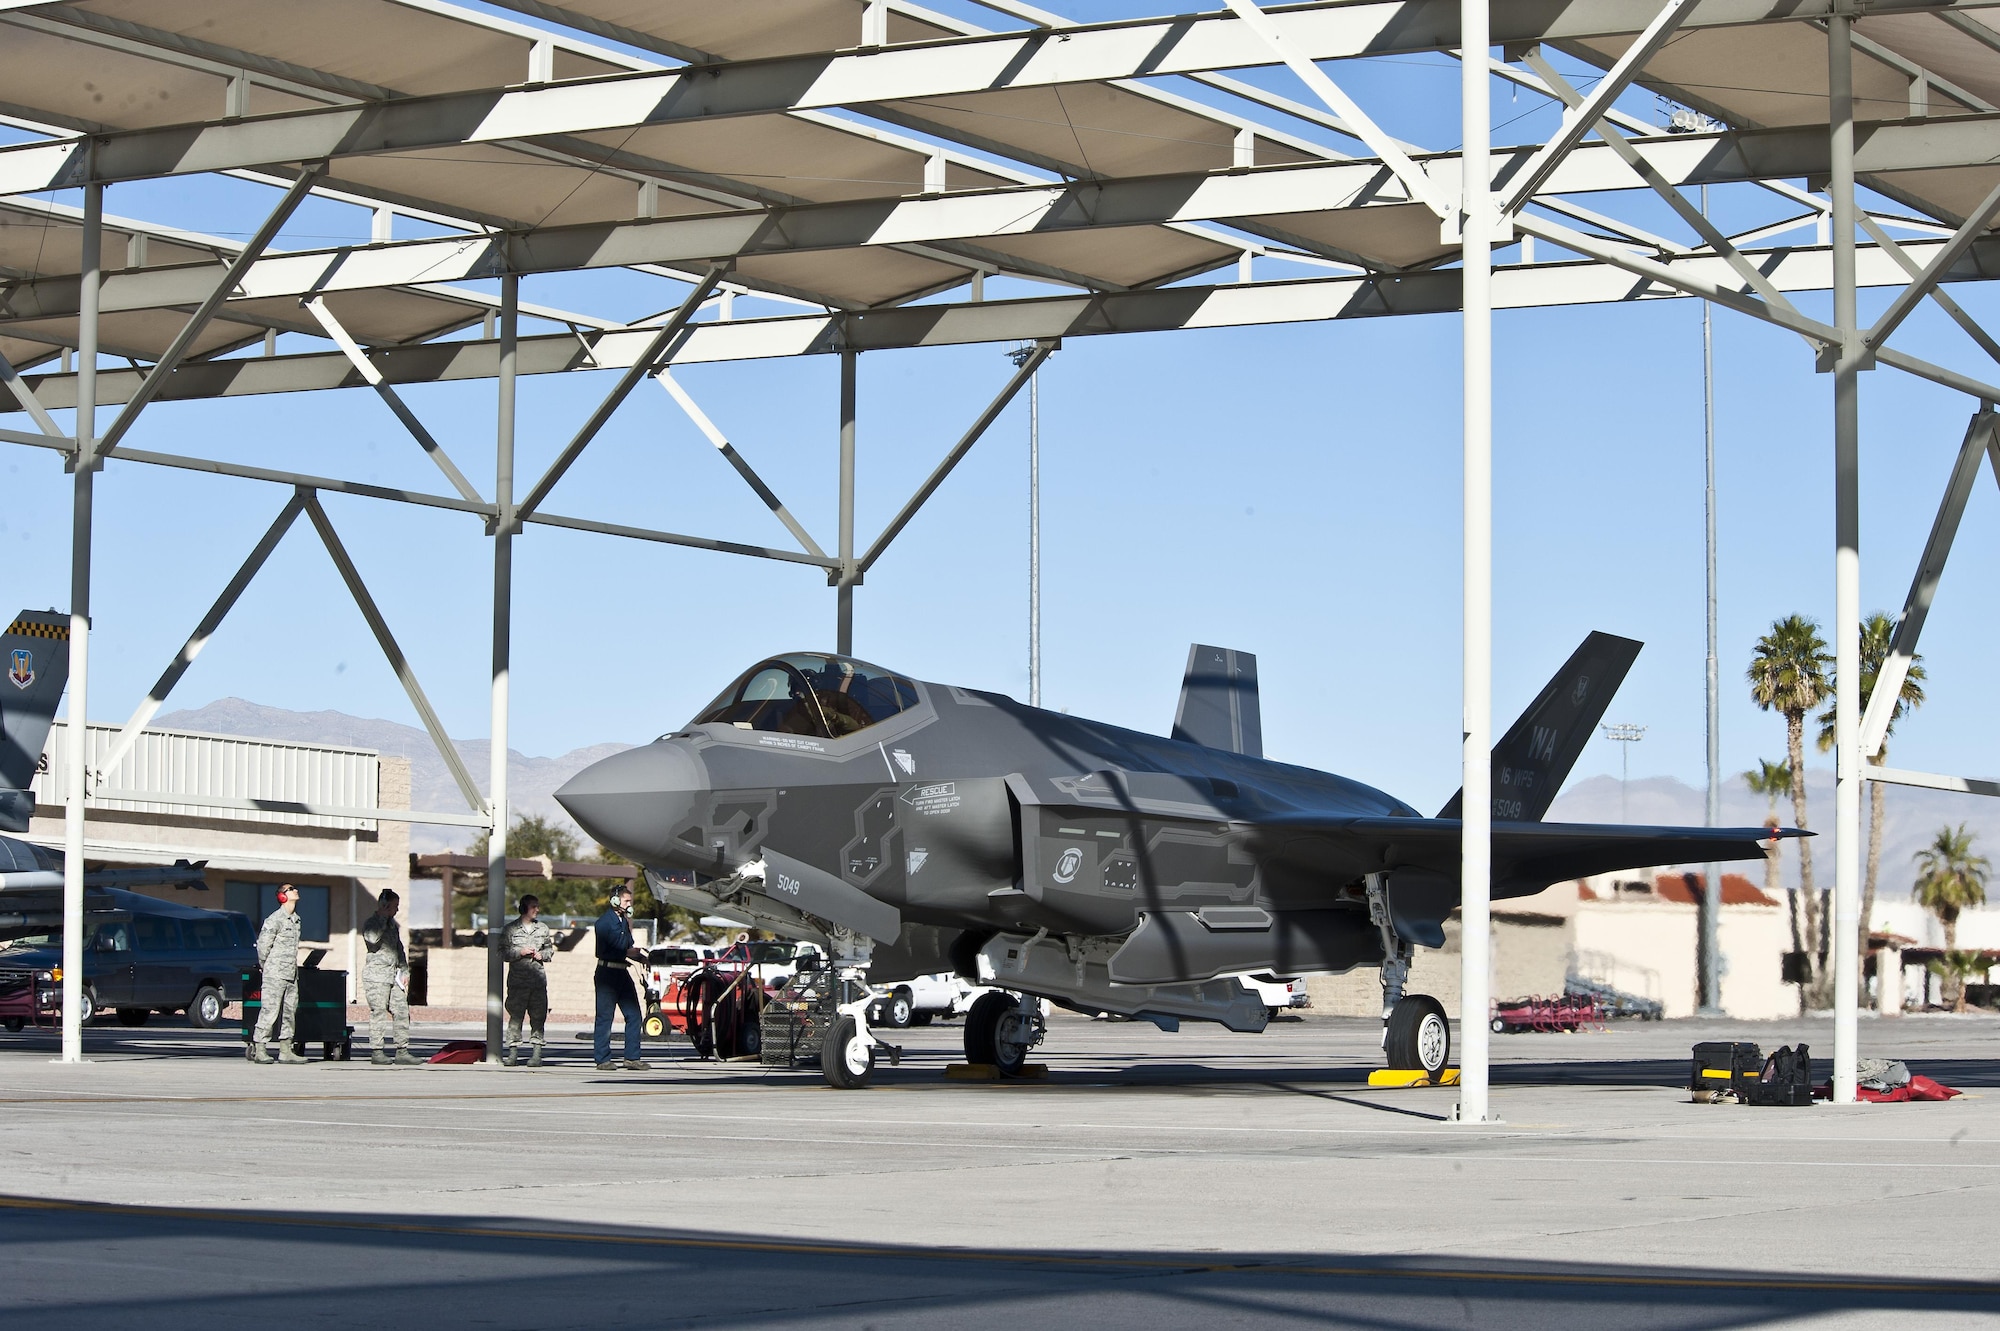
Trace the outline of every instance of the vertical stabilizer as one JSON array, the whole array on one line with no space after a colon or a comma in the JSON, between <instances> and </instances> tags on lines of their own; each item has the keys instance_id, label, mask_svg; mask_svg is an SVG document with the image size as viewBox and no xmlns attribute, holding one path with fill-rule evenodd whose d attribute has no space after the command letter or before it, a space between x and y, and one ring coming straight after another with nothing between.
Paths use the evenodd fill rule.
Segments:
<instances>
[{"instance_id":1,"label":"vertical stabilizer","mask_svg":"<svg viewBox=\"0 0 2000 1331\"><path fill-rule=\"evenodd\" d=\"M35 803L28 793L58 702L67 683L70 623L67 613L24 611L15 617L0 640L0 707L0 830L25 831Z\"/></svg>"},{"instance_id":2,"label":"vertical stabilizer","mask_svg":"<svg viewBox=\"0 0 2000 1331\"><path fill-rule=\"evenodd\" d=\"M1497 821L1534 822L1542 819L1644 644L1601 632L1592 632L1492 750L1492 817ZM1462 789L1440 812L1439 818L1461 817Z\"/></svg>"},{"instance_id":3,"label":"vertical stabilizer","mask_svg":"<svg viewBox=\"0 0 2000 1331\"><path fill-rule=\"evenodd\" d=\"M1171 738L1253 757L1262 757L1261 720L1255 654L1198 644L1191 647Z\"/></svg>"}]
</instances>

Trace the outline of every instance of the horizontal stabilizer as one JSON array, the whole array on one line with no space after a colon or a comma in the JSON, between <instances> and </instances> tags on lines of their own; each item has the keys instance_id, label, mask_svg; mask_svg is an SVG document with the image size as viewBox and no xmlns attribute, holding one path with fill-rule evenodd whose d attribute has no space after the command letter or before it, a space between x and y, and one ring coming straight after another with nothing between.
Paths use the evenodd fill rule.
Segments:
<instances>
[{"instance_id":1,"label":"horizontal stabilizer","mask_svg":"<svg viewBox=\"0 0 2000 1331\"><path fill-rule=\"evenodd\" d=\"M1495 821L1534 822L1542 819L1644 644L1602 632L1592 632L1496 745L1491 756L1491 816ZM1462 816L1462 790L1439 812L1440 819Z\"/></svg>"},{"instance_id":2,"label":"horizontal stabilizer","mask_svg":"<svg viewBox=\"0 0 2000 1331\"><path fill-rule=\"evenodd\" d=\"M1255 654L1198 644L1191 647L1171 737L1175 739L1252 757L1262 757L1261 719Z\"/></svg>"}]
</instances>

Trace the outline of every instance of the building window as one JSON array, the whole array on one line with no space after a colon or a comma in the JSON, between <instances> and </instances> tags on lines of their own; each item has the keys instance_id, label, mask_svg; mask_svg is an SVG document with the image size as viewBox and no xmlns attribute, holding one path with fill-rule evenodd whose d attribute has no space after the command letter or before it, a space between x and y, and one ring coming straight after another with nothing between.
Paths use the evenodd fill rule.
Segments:
<instances>
[{"instance_id":1,"label":"building window","mask_svg":"<svg viewBox=\"0 0 2000 1331\"><path fill-rule=\"evenodd\" d=\"M260 927L265 919L278 908L277 895L280 884L251 882L225 881L224 904L226 909L240 912L250 917L256 927ZM307 942L330 942L330 888L324 885L300 884L301 899L297 908L301 923L301 940Z\"/></svg>"}]
</instances>

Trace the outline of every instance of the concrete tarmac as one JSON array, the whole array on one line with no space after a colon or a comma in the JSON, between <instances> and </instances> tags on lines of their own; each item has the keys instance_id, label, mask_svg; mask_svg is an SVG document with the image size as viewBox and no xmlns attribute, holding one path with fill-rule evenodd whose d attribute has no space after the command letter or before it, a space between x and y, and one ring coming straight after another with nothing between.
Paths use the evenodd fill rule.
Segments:
<instances>
[{"instance_id":1,"label":"concrete tarmac","mask_svg":"<svg viewBox=\"0 0 2000 1331\"><path fill-rule=\"evenodd\" d=\"M140 1322L162 1329L267 1326L275 1320L402 1326L1001 1327L1183 1328L1312 1324L1361 1327L1650 1327L2000 1325L2000 1021L1936 1016L1863 1023L1863 1054L1893 1056L1968 1093L1949 1104L1771 1109L1691 1104L1684 1089L1689 1045L1706 1038L1813 1044L1825 1069L1827 1022L1619 1024L1606 1034L1495 1036L1496 1126L1451 1125L1452 1089L1369 1090L1377 1028L1367 1021L1284 1019L1260 1037L1057 1016L1043 1051L1048 1080L990 1085L945 1080L962 1038L951 1024L894 1033L907 1055L864 1093L833 1092L815 1075L691 1061L683 1044L649 1047L649 1072L598 1073L573 1030L560 1031L545 1069L249 1065L234 1034L167 1025L89 1030L85 1067L57 1066L49 1034L0 1035L0 1316L36 1330ZM420 1026L419 1053L475 1029Z\"/></svg>"}]
</instances>

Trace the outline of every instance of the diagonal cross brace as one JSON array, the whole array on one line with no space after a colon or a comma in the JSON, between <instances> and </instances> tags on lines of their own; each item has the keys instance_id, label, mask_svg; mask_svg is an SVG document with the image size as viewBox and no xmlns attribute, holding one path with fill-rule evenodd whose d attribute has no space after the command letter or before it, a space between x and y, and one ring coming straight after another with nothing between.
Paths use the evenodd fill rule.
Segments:
<instances>
[{"instance_id":1,"label":"diagonal cross brace","mask_svg":"<svg viewBox=\"0 0 2000 1331\"><path fill-rule=\"evenodd\" d=\"M301 490L289 500L127 722L97 772L97 779L114 770L136 743L142 731L189 668L306 506Z\"/></svg>"},{"instance_id":2,"label":"diagonal cross brace","mask_svg":"<svg viewBox=\"0 0 2000 1331\"><path fill-rule=\"evenodd\" d=\"M110 454L149 402L163 390L194 341L240 285L242 279L326 171L324 162L302 172L254 235L235 256L216 285L178 333L100 440L80 442L79 465L95 465L97 459Z\"/></svg>"},{"instance_id":3,"label":"diagonal cross brace","mask_svg":"<svg viewBox=\"0 0 2000 1331\"><path fill-rule=\"evenodd\" d=\"M2000 361L2000 344L1968 313L1938 285L1933 285L1928 294L1994 361ZM1887 254L1914 279L1921 274L1922 268L1908 253L1874 218L1864 212L1856 220L1883 251Z\"/></svg>"},{"instance_id":4,"label":"diagonal cross brace","mask_svg":"<svg viewBox=\"0 0 2000 1331\"><path fill-rule=\"evenodd\" d=\"M668 368L663 367L654 376L708 440L724 457L809 554L825 558L825 552L789 510L673 376Z\"/></svg>"},{"instance_id":5,"label":"diagonal cross brace","mask_svg":"<svg viewBox=\"0 0 2000 1331\"><path fill-rule=\"evenodd\" d=\"M1904 606L1897 622L1888 655L1881 665L1860 725L1859 751L1865 759L1875 759L1887 738L1926 618L1984 455L1990 459L1996 478L2000 482L2000 417L1989 407L1973 415Z\"/></svg>"},{"instance_id":6,"label":"diagonal cross brace","mask_svg":"<svg viewBox=\"0 0 2000 1331\"><path fill-rule=\"evenodd\" d=\"M1963 224L1944 246L1940 248L1920 274L1898 294L1863 339L1867 350L1878 351L1895 330L1935 286L1943 275L1964 256L2000 213L2000 185L1996 185L1972 211Z\"/></svg>"},{"instance_id":7,"label":"diagonal cross brace","mask_svg":"<svg viewBox=\"0 0 2000 1331\"><path fill-rule=\"evenodd\" d=\"M300 492L306 512L377 641L470 807L476 812L491 812L452 740L445 731L361 577L313 491L301 488Z\"/></svg>"},{"instance_id":8,"label":"diagonal cross brace","mask_svg":"<svg viewBox=\"0 0 2000 1331\"><path fill-rule=\"evenodd\" d=\"M386 381L380 371L325 304L322 297L310 297L302 303L427 454L463 498L483 504L485 500L404 401Z\"/></svg>"},{"instance_id":9,"label":"diagonal cross brace","mask_svg":"<svg viewBox=\"0 0 2000 1331\"><path fill-rule=\"evenodd\" d=\"M4 355L0 353L0 381L4 381L11 393L32 418L43 433L54 438L67 441L70 437L62 431L12 364Z\"/></svg>"},{"instance_id":10,"label":"diagonal cross brace","mask_svg":"<svg viewBox=\"0 0 2000 1331\"><path fill-rule=\"evenodd\" d=\"M532 514L636 386L666 360L670 360L673 344L686 333L688 324L703 302L712 294L731 265L728 260L713 263L631 366L512 513L515 530L521 519ZM509 515L503 514L500 521L505 525Z\"/></svg>"},{"instance_id":11,"label":"diagonal cross brace","mask_svg":"<svg viewBox=\"0 0 2000 1331\"><path fill-rule=\"evenodd\" d=\"M1288 43L1277 23L1252 0L1226 0L1230 10L1252 30L1348 127L1347 131L1362 140L1384 163L1415 199L1430 208L1441 219L1449 219L1457 212L1453 204L1446 200L1429 174L1406 154L1398 142L1381 129L1342 89L1301 50Z\"/></svg>"},{"instance_id":12,"label":"diagonal cross brace","mask_svg":"<svg viewBox=\"0 0 2000 1331\"><path fill-rule=\"evenodd\" d=\"M1770 305L1787 309L1795 307L1739 249L1602 115L1595 126L1602 140L1719 255ZM1525 59L1547 85L1549 90L1571 110L1583 104L1584 98L1537 50L1527 54Z\"/></svg>"},{"instance_id":13,"label":"diagonal cross brace","mask_svg":"<svg viewBox=\"0 0 2000 1331\"><path fill-rule=\"evenodd\" d=\"M1569 106L1555 135L1527 162L1500 212L1504 216L1518 212L1628 87L1652 57L1657 54L1696 7L1696 0L1670 0L1579 106Z\"/></svg>"},{"instance_id":14,"label":"diagonal cross brace","mask_svg":"<svg viewBox=\"0 0 2000 1331\"><path fill-rule=\"evenodd\" d=\"M929 477L884 529L857 565L857 572L866 573L927 501L1050 355L1060 347L1060 340L1038 341L1032 351L1025 357L1014 375L954 446Z\"/></svg>"}]
</instances>

